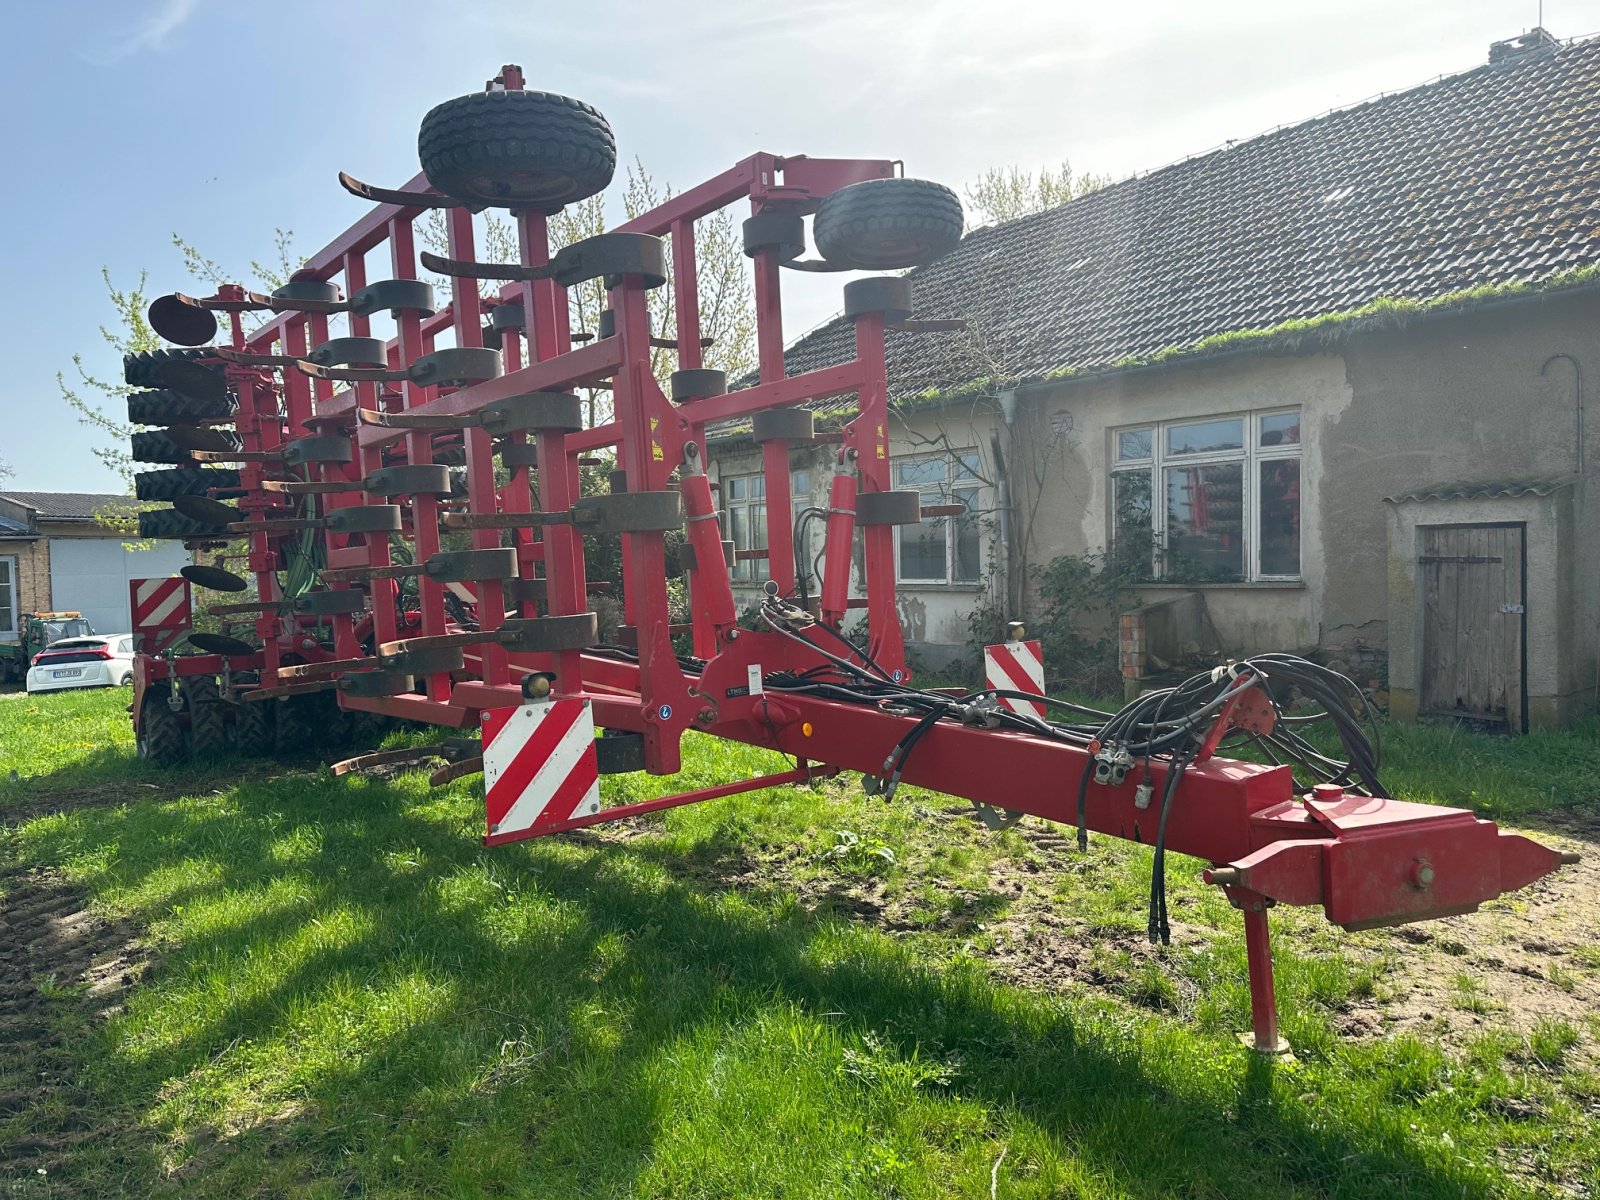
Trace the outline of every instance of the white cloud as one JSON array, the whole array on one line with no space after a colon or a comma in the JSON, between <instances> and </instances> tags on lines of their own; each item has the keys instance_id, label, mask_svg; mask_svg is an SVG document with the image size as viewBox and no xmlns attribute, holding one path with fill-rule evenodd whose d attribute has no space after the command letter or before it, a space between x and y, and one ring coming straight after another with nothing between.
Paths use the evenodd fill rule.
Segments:
<instances>
[{"instance_id":1,"label":"white cloud","mask_svg":"<svg viewBox=\"0 0 1600 1200\"><path fill-rule=\"evenodd\" d=\"M134 29L115 36L115 40L108 45L80 52L81 56L99 65L106 65L124 60L143 51L159 51L165 47L170 36L186 22L199 6L200 0L163 0L149 5L142 20Z\"/></svg>"}]
</instances>

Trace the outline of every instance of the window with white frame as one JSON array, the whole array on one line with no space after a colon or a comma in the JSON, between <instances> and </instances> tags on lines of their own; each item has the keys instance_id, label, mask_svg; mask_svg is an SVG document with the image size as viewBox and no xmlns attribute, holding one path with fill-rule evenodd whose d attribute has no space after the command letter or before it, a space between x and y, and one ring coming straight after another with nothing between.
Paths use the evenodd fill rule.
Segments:
<instances>
[{"instance_id":1,"label":"window with white frame","mask_svg":"<svg viewBox=\"0 0 1600 1200\"><path fill-rule=\"evenodd\" d=\"M769 576L769 559L765 557L738 557L737 551L762 551L768 547L768 514L765 475L751 474L725 477L719 483L723 511L726 515L726 536L733 541L736 554L732 577L735 581L764 582ZM791 489L790 520L792 529L803 511L811 505L812 476L810 470L791 471Z\"/></svg>"},{"instance_id":2,"label":"window with white frame","mask_svg":"<svg viewBox=\"0 0 1600 1200\"><path fill-rule=\"evenodd\" d=\"M720 493L727 519L727 536L733 541L736 554L732 575L733 580L760 581L767 577L767 560L763 558L741 557L738 552L764 550L767 545L767 508L764 476L759 474L724 477L720 482Z\"/></svg>"},{"instance_id":3,"label":"window with white frame","mask_svg":"<svg viewBox=\"0 0 1600 1200\"><path fill-rule=\"evenodd\" d=\"M1113 557L1146 579L1186 582L1234 582L1300 579L1301 422L1298 408L1144 425L1112 431L1109 493Z\"/></svg>"},{"instance_id":4,"label":"window with white frame","mask_svg":"<svg viewBox=\"0 0 1600 1200\"><path fill-rule=\"evenodd\" d=\"M924 517L919 525L897 528L898 576L903 583L961 584L982 582L982 553L979 499L982 483L976 450L897 459L895 463L895 488L919 490L923 507L963 504L966 511L959 515Z\"/></svg>"},{"instance_id":5,"label":"window with white frame","mask_svg":"<svg viewBox=\"0 0 1600 1200\"><path fill-rule=\"evenodd\" d=\"M0 634L13 634L17 632L17 561L15 557L0 556Z\"/></svg>"}]
</instances>

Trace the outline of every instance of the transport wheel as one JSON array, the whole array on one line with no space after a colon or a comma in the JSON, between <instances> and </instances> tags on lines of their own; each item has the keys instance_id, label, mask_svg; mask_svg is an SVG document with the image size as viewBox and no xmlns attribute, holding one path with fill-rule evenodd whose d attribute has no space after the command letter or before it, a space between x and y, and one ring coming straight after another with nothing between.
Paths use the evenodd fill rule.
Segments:
<instances>
[{"instance_id":1,"label":"transport wheel","mask_svg":"<svg viewBox=\"0 0 1600 1200\"><path fill-rule=\"evenodd\" d=\"M616 144L609 124L599 110L574 99L542 91L512 90L472 94L447 101L428 111L421 124L418 140L419 159L427 179L438 191L469 203L552 212L602 191L612 180L616 163Z\"/></svg>"},{"instance_id":2,"label":"transport wheel","mask_svg":"<svg viewBox=\"0 0 1600 1200\"><path fill-rule=\"evenodd\" d=\"M164 686L157 686L148 693L144 702L136 738L136 751L140 759L159 766L172 766L186 758L187 750L184 732L177 713L168 706Z\"/></svg>"},{"instance_id":3,"label":"transport wheel","mask_svg":"<svg viewBox=\"0 0 1600 1200\"><path fill-rule=\"evenodd\" d=\"M135 392L128 396L128 418L131 424L161 426L183 424L198 420L226 418L233 416L237 409L237 400L228 392L219 397L192 397L166 389Z\"/></svg>"},{"instance_id":4,"label":"transport wheel","mask_svg":"<svg viewBox=\"0 0 1600 1200\"><path fill-rule=\"evenodd\" d=\"M232 706L234 744L239 754L249 757L266 757L272 755L275 744L274 730L272 721L274 705L266 702L236 704Z\"/></svg>"},{"instance_id":5,"label":"transport wheel","mask_svg":"<svg viewBox=\"0 0 1600 1200\"><path fill-rule=\"evenodd\" d=\"M136 498L143 501L169 501L183 495L202 495L211 489L232 489L240 486L240 476L238 471L230 469L173 468L169 469L135 473L134 480Z\"/></svg>"},{"instance_id":6,"label":"transport wheel","mask_svg":"<svg viewBox=\"0 0 1600 1200\"><path fill-rule=\"evenodd\" d=\"M190 721L189 730L190 751L194 757L205 758L221 756L228 746L226 715L220 696L217 680L210 676L191 676L182 680L181 686Z\"/></svg>"},{"instance_id":7,"label":"transport wheel","mask_svg":"<svg viewBox=\"0 0 1600 1200\"><path fill-rule=\"evenodd\" d=\"M959 242L965 225L960 201L951 189L930 181L893 178L864 181L841 189L822 200L813 224L813 239L821 257L834 264L869 270L897 269L921 265L948 254Z\"/></svg>"}]
</instances>

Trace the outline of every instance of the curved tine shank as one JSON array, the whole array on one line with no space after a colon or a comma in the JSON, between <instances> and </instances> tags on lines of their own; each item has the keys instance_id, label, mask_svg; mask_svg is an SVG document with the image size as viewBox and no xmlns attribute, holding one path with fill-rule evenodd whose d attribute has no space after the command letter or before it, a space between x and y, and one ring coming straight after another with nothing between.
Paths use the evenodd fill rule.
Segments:
<instances>
[{"instance_id":1,"label":"curved tine shank","mask_svg":"<svg viewBox=\"0 0 1600 1200\"><path fill-rule=\"evenodd\" d=\"M436 273L465 278L514 281L530 281L548 277L554 272L551 266L534 267L515 264L495 264L445 258L424 250L419 256L419 262L425 268Z\"/></svg>"},{"instance_id":2,"label":"curved tine shank","mask_svg":"<svg viewBox=\"0 0 1600 1200\"><path fill-rule=\"evenodd\" d=\"M376 203L386 203L415 208L447 208L464 207L462 202L437 193L424 193L384 188L364 182L341 170L337 175L341 186L352 195Z\"/></svg>"}]
</instances>

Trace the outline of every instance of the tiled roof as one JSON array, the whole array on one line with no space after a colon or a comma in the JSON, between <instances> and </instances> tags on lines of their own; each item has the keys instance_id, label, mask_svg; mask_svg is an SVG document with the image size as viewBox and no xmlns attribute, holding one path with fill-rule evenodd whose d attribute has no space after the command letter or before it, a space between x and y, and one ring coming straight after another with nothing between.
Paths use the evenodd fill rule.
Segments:
<instances>
[{"instance_id":1,"label":"tiled roof","mask_svg":"<svg viewBox=\"0 0 1600 1200\"><path fill-rule=\"evenodd\" d=\"M61 520L92 519L97 510L112 504L127 505L132 503L127 496L110 494L68 492L64 493L21 491L0 491L0 499L10 500L36 510L40 519Z\"/></svg>"},{"instance_id":2,"label":"tiled roof","mask_svg":"<svg viewBox=\"0 0 1600 1200\"><path fill-rule=\"evenodd\" d=\"M1100 368L1220 334L1350 310L1381 297L1425 300L1480 285L1534 282L1573 268L1600 263L1600 38L1534 51L1282 129L1103 188L1050 211L973 232L949 256L915 273L915 305L920 318L966 317L968 334L889 334L890 391L900 397L994 375L1037 378L1069 370ZM853 331L839 318L793 344L786 358L791 375L846 360L853 354Z\"/></svg>"},{"instance_id":3,"label":"tiled roof","mask_svg":"<svg viewBox=\"0 0 1600 1200\"><path fill-rule=\"evenodd\" d=\"M1416 490L1397 497L1384 497L1387 503L1422 502L1448 500L1517 498L1526 496L1545 497L1572 485L1572 479L1564 480L1475 484L1440 485Z\"/></svg>"}]
</instances>

